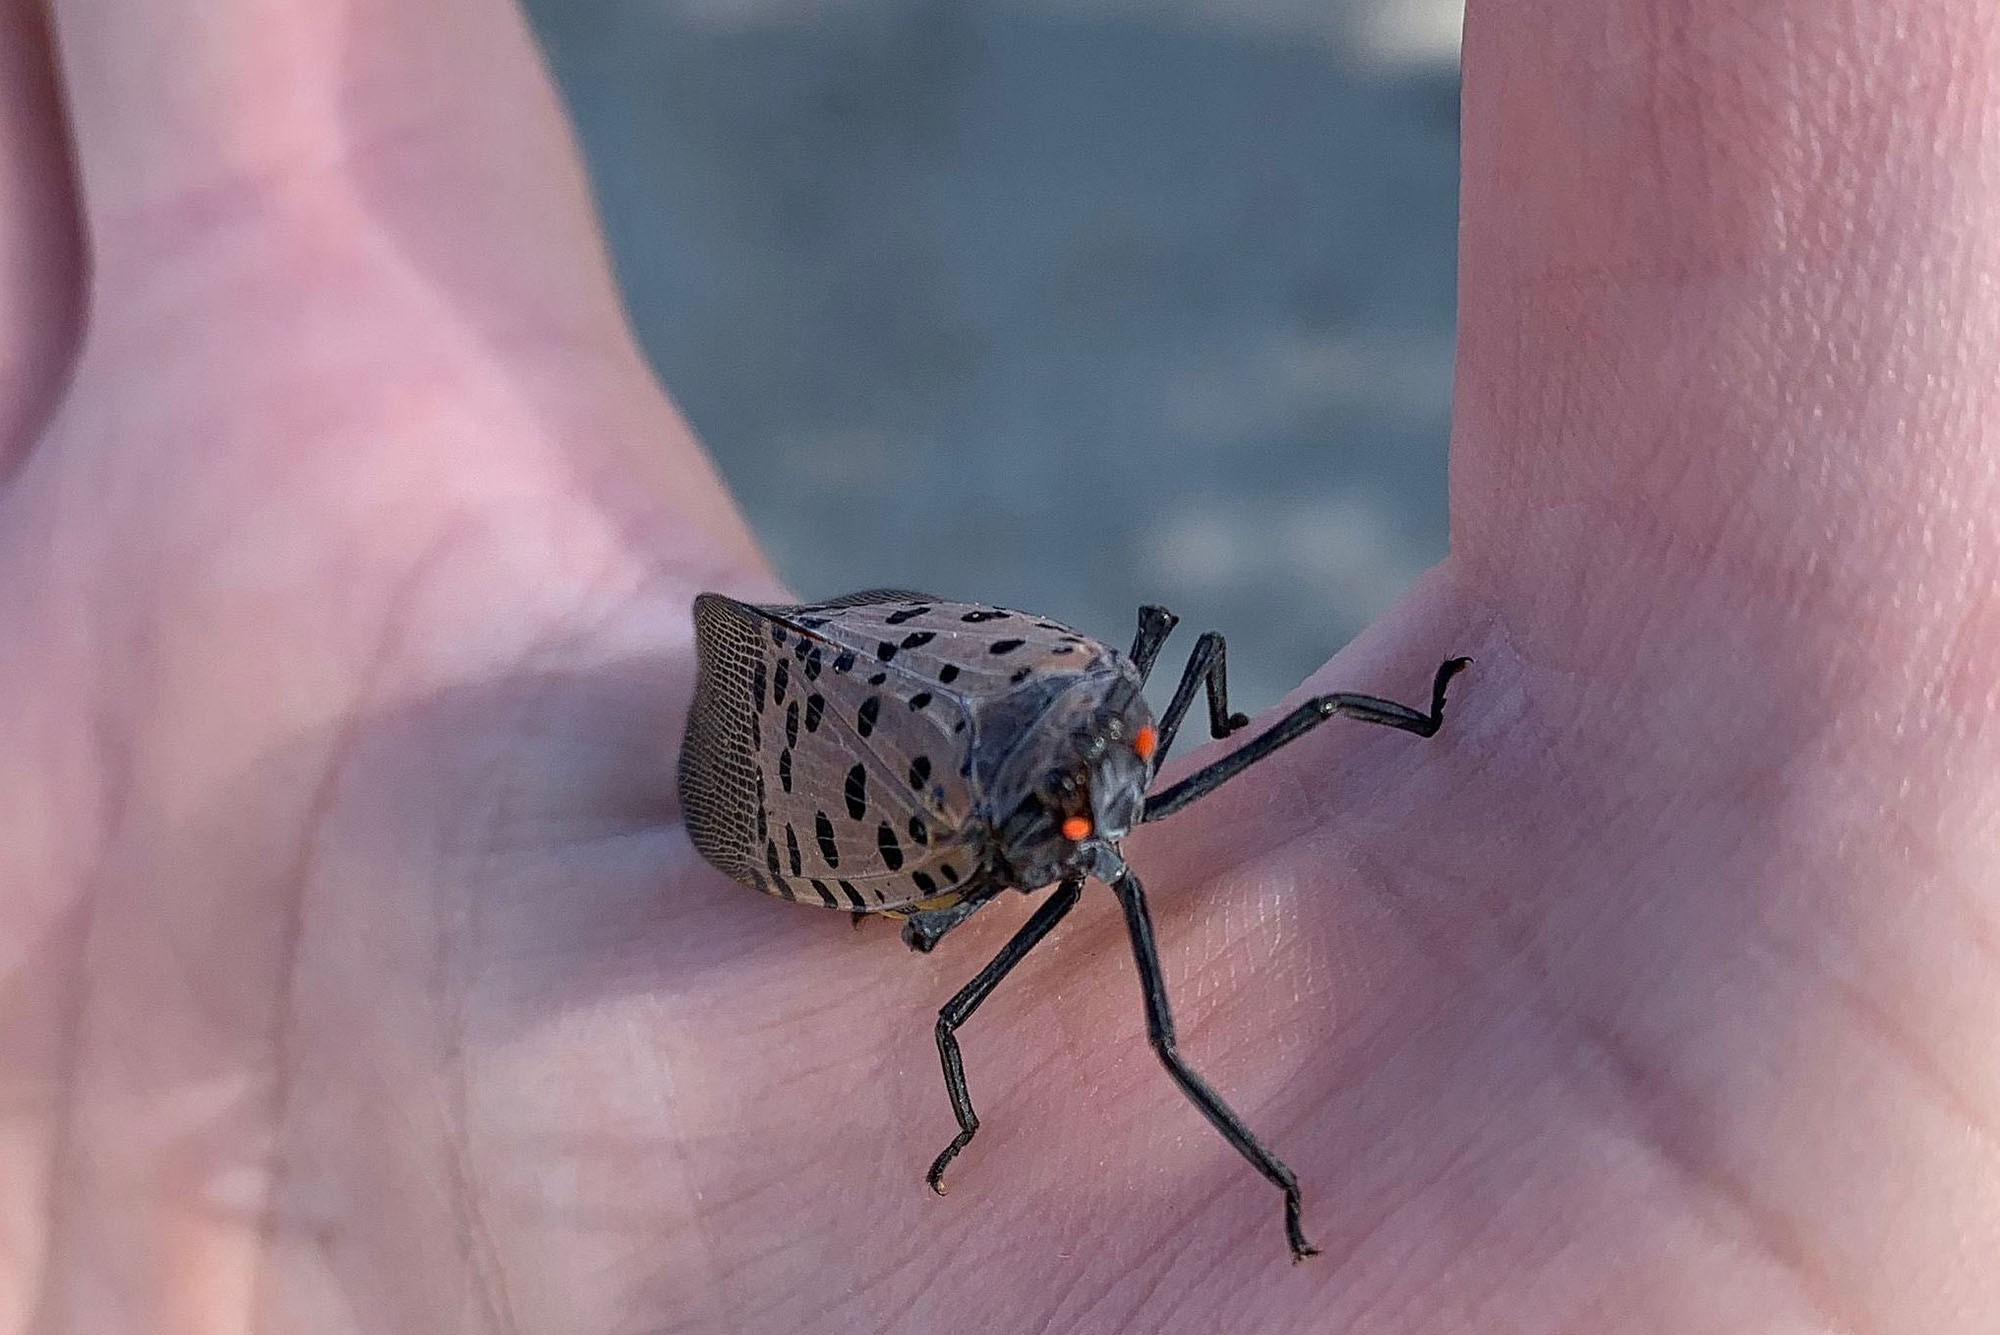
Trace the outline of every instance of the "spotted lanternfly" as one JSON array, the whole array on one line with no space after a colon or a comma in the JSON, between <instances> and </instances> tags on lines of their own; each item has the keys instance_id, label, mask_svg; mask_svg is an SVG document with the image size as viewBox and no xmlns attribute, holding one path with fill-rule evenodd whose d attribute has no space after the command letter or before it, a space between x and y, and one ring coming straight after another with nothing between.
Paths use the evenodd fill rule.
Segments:
<instances>
[{"instance_id":1,"label":"spotted lanternfly","mask_svg":"<svg viewBox=\"0 0 2000 1335\"><path fill-rule=\"evenodd\" d=\"M1294 1261L1315 1253L1302 1234L1297 1180L1178 1053L1144 890L1120 854L1120 841L1136 825L1172 814L1335 714L1431 737L1440 728L1447 684L1470 660L1454 657L1437 668L1427 714L1385 699L1343 692L1306 701L1243 747L1150 796L1147 791L1198 691L1205 689L1211 734L1224 738L1249 722L1228 708L1223 637L1209 632L1198 638L1167 710L1156 723L1141 690L1176 618L1163 608L1145 606L1131 650L1123 654L1064 625L1013 610L879 589L812 605L754 606L709 592L694 602L699 678L678 770L683 814L694 847L732 879L787 900L903 919L904 942L922 952L1002 891L1057 887L985 968L941 1008L934 1032L959 1133L927 1170L932 1189L978 1129L954 1032L1077 902L1087 876L1108 883L1123 910L1142 985L1150 1044L1178 1086L1235 1149L1284 1193L1286 1234Z\"/></svg>"}]
</instances>

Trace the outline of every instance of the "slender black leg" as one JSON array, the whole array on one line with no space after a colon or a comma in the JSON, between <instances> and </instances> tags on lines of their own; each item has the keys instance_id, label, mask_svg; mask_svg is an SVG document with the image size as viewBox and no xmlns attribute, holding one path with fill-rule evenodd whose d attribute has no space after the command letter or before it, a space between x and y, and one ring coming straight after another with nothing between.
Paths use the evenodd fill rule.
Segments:
<instances>
[{"instance_id":1,"label":"slender black leg","mask_svg":"<svg viewBox=\"0 0 2000 1335\"><path fill-rule=\"evenodd\" d=\"M919 953L929 953L946 933L969 917L987 902L987 897L966 899L948 907L911 913L904 922L901 933L904 942L908 948Z\"/></svg>"},{"instance_id":2,"label":"slender black leg","mask_svg":"<svg viewBox=\"0 0 2000 1335\"><path fill-rule=\"evenodd\" d=\"M1190 654L1175 692L1157 727L1157 740L1152 762L1156 773L1162 765L1198 689L1206 687L1211 735L1217 739L1226 737L1249 722L1245 715L1231 712L1228 707L1226 673L1226 646L1223 638L1218 632L1204 632L1198 639Z\"/></svg>"},{"instance_id":3,"label":"slender black leg","mask_svg":"<svg viewBox=\"0 0 2000 1335\"><path fill-rule=\"evenodd\" d=\"M1269 729L1225 757L1147 799L1143 820L1152 821L1170 815L1336 715L1397 728L1426 738L1434 735L1441 726L1448 682L1472 660L1461 657L1442 662L1435 674L1430 709L1427 714L1392 701L1365 695L1342 693L1318 697L1303 703Z\"/></svg>"},{"instance_id":4,"label":"slender black leg","mask_svg":"<svg viewBox=\"0 0 2000 1335\"><path fill-rule=\"evenodd\" d=\"M1138 669L1142 684L1148 678L1164 643L1178 622L1178 617L1166 608L1155 605L1143 605L1139 611L1139 624L1128 656Z\"/></svg>"},{"instance_id":5,"label":"slender black leg","mask_svg":"<svg viewBox=\"0 0 2000 1335\"><path fill-rule=\"evenodd\" d=\"M955 1033L1002 980L1078 902L1083 882L1081 878L1065 879L987 965L940 1010L935 1032L950 1101L961 1131L936 1158L925 1176L929 1186L940 1195L945 1194L941 1179L947 1166L977 1132L979 1123L971 1103Z\"/></svg>"},{"instance_id":6,"label":"slender black leg","mask_svg":"<svg viewBox=\"0 0 2000 1335\"><path fill-rule=\"evenodd\" d=\"M1177 1085L1237 1152L1284 1193L1285 1228L1294 1263L1318 1252L1303 1236L1300 1218L1300 1195L1294 1173L1258 1141L1218 1093L1190 1068L1179 1053L1143 886L1129 869L1122 870L1111 885L1123 909L1140 978L1151 1046Z\"/></svg>"}]
</instances>

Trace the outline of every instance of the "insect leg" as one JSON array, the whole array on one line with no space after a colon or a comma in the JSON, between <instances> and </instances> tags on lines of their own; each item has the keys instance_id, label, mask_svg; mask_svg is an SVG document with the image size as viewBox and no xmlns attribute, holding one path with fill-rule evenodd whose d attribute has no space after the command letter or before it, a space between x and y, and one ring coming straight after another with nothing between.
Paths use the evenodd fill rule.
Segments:
<instances>
[{"instance_id":1,"label":"insect leg","mask_svg":"<svg viewBox=\"0 0 2000 1335\"><path fill-rule=\"evenodd\" d=\"M1258 1141L1218 1093L1188 1066L1179 1053L1143 886L1129 869L1122 869L1111 884L1124 912L1144 996L1149 1042L1174 1081L1234 1149L1284 1193L1285 1228L1294 1263L1318 1252L1303 1236L1300 1218L1300 1194L1294 1173Z\"/></svg>"},{"instance_id":2,"label":"insect leg","mask_svg":"<svg viewBox=\"0 0 2000 1335\"><path fill-rule=\"evenodd\" d=\"M1178 622L1178 617L1166 608L1155 605L1143 605L1139 611L1139 624L1128 656L1138 669L1142 684L1149 675L1164 643Z\"/></svg>"},{"instance_id":3,"label":"insect leg","mask_svg":"<svg viewBox=\"0 0 2000 1335\"><path fill-rule=\"evenodd\" d=\"M905 920L900 933L907 948L919 953L929 953L946 933L984 906L987 898L968 898L948 907L911 913Z\"/></svg>"},{"instance_id":4,"label":"insect leg","mask_svg":"<svg viewBox=\"0 0 2000 1335\"><path fill-rule=\"evenodd\" d=\"M1229 711L1227 699L1225 640L1218 632L1203 632L1191 651L1178 686L1157 727L1157 744L1152 758L1155 773L1163 762L1197 690L1206 687L1211 733L1216 738L1226 737L1249 722L1247 716Z\"/></svg>"},{"instance_id":5,"label":"insect leg","mask_svg":"<svg viewBox=\"0 0 2000 1335\"><path fill-rule=\"evenodd\" d=\"M1270 728L1235 751L1147 799L1143 819L1150 822L1172 814L1330 718L1339 715L1396 728L1429 738L1441 728L1447 683L1472 660L1461 657L1444 661L1435 673L1430 709L1427 714L1393 701L1360 694L1342 693L1323 696L1306 701Z\"/></svg>"},{"instance_id":6,"label":"insect leg","mask_svg":"<svg viewBox=\"0 0 2000 1335\"><path fill-rule=\"evenodd\" d=\"M1027 953L1035 947L1078 902L1083 882L1081 878L1065 879L987 965L940 1009L935 1032L950 1101L961 1131L936 1158L925 1176L929 1186L940 1195L945 1194L941 1179L946 1167L975 1135L980 1124L971 1104L955 1032Z\"/></svg>"}]
</instances>

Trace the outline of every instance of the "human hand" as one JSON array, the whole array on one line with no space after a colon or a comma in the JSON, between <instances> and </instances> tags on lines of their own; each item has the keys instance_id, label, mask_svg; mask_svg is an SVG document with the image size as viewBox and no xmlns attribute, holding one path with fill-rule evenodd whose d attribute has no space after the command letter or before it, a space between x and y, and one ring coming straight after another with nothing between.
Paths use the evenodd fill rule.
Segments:
<instances>
[{"instance_id":1,"label":"human hand","mask_svg":"<svg viewBox=\"0 0 2000 1335\"><path fill-rule=\"evenodd\" d=\"M1442 655L1474 655L1435 740L1336 722L1126 846L1149 885L1186 1053L1300 1175L1318 1259L1287 1265L1275 1197L1178 1097L1147 1051L1123 930L1100 887L961 1035L984 1127L937 1201L920 1174L951 1133L929 1017L1028 911L1009 896L917 958L893 937L736 888L701 864L670 817L696 590L778 594L725 495L628 344L559 114L512 12L485 0L422 7L54 0L60 61L47 61L32 0L0 1L0 794L0 1330L1110 1330L1983 1330L1998 1309L1994 894L1996 473L1985 437L2000 345L1992 212L1995 36L1976 7L1892 0L1859 17L1816 6L1474 5L1467 32L1464 278L1451 559L1312 683L1413 699Z\"/></svg>"}]
</instances>

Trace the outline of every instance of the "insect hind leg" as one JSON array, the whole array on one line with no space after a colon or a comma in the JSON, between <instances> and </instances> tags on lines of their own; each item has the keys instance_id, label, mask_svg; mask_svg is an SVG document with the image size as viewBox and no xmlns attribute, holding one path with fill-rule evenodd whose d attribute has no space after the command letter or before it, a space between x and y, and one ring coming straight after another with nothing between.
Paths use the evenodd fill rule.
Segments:
<instances>
[{"instance_id":1,"label":"insect hind leg","mask_svg":"<svg viewBox=\"0 0 2000 1335\"><path fill-rule=\"evenodd\" d=\"M905 918L901 931L902 939L908 948L918 953L929 953L945 934L964 921L985 904L985 899L969 898L944 908L913 912Z\"/></svg>"},{"instance_id":2,"label":"insect hind leg","mask_svg":"<svg viewBox=\"0 0 2000 1335\"><path fill-rule=\"evenodd\" d=\"M940 1009L935 1032L948 1094L960 1131L934 1161L926 1175L927 1184L940 1195L945 1194L941 1178L947 1166L974 1136L980 1124L971 1103L955 1033L1014 967L1057 925L1079 900L1083 882L1081 878L1064 879L992 960Z\"/></svg>"}]
</instances>

